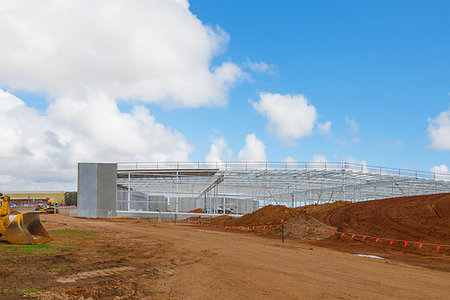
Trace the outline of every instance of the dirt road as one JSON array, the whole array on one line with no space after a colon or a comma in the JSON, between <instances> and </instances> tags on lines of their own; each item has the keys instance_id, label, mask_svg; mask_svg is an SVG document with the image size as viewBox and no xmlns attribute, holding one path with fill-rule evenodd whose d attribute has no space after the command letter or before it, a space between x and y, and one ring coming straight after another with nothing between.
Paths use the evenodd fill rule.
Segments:
<instances>
[{"instance_id":1,"label":"dirt road","mask_svg":"<svg viewBox=\"0 0 450 300\"><path fill-rule=\"evenodd\" d=\"M450 273L423 268L388 259L383 260L360 257L351 254L314 246L302 242L288 240L284 246L277 240L262 237L254 234L212 230L185 224L160 224L147 220L94 220L73 218L61 215L46 215L41 219L54 238L45 252L21 252L19 248L6 248L6 244L0 242L0 292L0 296L12 299L26 296L52 299L61 298L127 299L131 298L148 299L270 299L281 298L288 299L411 298L450 299Z\"/></svg>"}]
</instances>

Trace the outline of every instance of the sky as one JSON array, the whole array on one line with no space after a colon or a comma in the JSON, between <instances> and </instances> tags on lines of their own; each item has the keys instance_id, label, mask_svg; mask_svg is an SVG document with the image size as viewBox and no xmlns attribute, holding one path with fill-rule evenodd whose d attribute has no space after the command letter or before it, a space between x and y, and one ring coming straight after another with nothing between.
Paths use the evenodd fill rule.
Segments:
<instances>
[{"instance_id":1,"label":"sky","mask_svg":"<svg viewBox=\"0 0 450 300\"><path fill-rule=\"evenodd\" d=\"M450 1L308 1L115 0L43 1L4 0L0 5L0 190L76 190L77 162L232 161L308 161L349 162L369 165L447 173L450 166L450 36Z\"/></svg>"}]
</instances>

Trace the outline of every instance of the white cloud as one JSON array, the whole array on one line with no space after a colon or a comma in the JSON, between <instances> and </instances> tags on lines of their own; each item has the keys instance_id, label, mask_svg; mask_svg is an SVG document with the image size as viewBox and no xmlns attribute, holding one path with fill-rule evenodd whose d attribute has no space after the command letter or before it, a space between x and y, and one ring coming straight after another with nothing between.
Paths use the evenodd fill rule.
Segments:
<instances>
[{"instance_id":1,"label":"white cloud","mask_svg":"<svg viewBox=\"0 0 450 300\"><path fill-rule=\"evenodd\" d=\"M441 180L450 181L450 175L448 167L444 164L440 164L442 165L435 166L430 169L431 172L434 173L434 178L437 180Z\"/></svg>"},{"instance_id":2,"label":"white cloud","mask_svg":"<svg viewBox=\"0 0 450 300\"><path fill-rule=\"evenodd\" d=\"M320 154L316 154L312 156L314 157L313 158L311 162L316 163L323 163L327 162L327 160L325 156Z\"/></svg>"},{"instance_id":3,"label":"white cloud","mask_svg":"<svg viewBox=\"0 0 450 300\"><path fill-rule=\"evenodd\" d=\"M325 156L320 154L316 154L312 156L314 157L313 158L308 164L308 168L319 170L323 170L327 168L326 163L328 162Z\"/></svg>"},{"instance_id":4,"label":"white cloud","mask_svg":"<svg viewBox=\"0 0 450 300\"><path fill-rule=\"evenodd\" d=\"M351 170L358 171L358 172L361 171L365 173L368 173L367 164L365 160L360 160L356 159L351 156L348 156L347 161L351 165L347 165L346 168Z\"/></svg>"},{"instance_id":5,"label":"white cloud","mask_svg":"<svg viewBox=\"0 0 450 300\"><path fill-rule=\"evenodd\" d=\"M98 0L62 1L43 0L38 2L29 0L2 1L0 12L0 33L2 44L0 48L0 82L12 88L43 91L53 98L67 97L83 98L92 91L100 92L109 99L136 99L149 102L156 102L172 107L196 107L204 105L225 105L229 86L243 76L243 71L235 64L229 61L217 66L211 66L212 59L225 49L230 36L219 27L206 26L188 10L189 2L178 0L128 1L120 0L102 1Z\"/></svg>"},{"instance_id":6,"label":"white cloud","mask_svg":"<svg viewBox=\"0 0 450 300\"><path fill-rule=\"evenodd\" d=\"M277 137L287 144L293 144L296 139L312 134L313 128L317 118L317 113L315 107L312 105L308 105L307 99L302 95L286 95L267 93L260 93L260 101L253 103L254 109L269 119L269 130L275 133Z\"/></svg>"},{"instance_id":7,"label":"white cloud","mask_svg":"<svg viewBox=\"0 0 450 300\"><path fill-rule=\"evenodd\" d=\"M231 160L233 155L232 150L231 150L227 148L227 144L223 136L218 138L213 138L211 139L212 143L210 147L210 152L206 155L205 160L207 162L221 162L223 158L224 154L228 158L226 159Z\"/></svg>"},{"instance_id":8,"label":"white cloud","mask_svg":"<svg viewBox=\"0 0 450 300\"><path fill-rule=\"evenodd\" d=\"M246 68L247 66L251 71L268 74L271 75L276 75L277 73L277 68L276 66L271 64L267 64L266 62L253 62L249 59L247 57L247 61L243 64Z\"/></svg>"},{"instance_id":9,"label":"white cloud","mask_svg":"<svg viewBox=\"0 0 450 300\"><path fill-rule=\"evenodd\" d=\"M238 160L243 161L251 161L262 162L267 160L265 152L265 146L263 142L257 138L255 134L248 134L245 139L246 143L243 149L240 150L238 154Z\"/></svg>"},{"instance_id":10,"label":"white cloud","mask_svg":"<svg viewBox=\"0 0 450 300\"><path fill-rule=\"evenodd\" d=\"M80 161L150 161L187 160L192 149L184 135L157 122L146 108L133 102L131 112L126 114L118 109L117 100L157 103L167 107L194 107L226 104L228 92L233 83L247 75L231 61L215 65L211 63L216 56L224 52L229 39L228 34L220 28L205 25L189 11L189 2L184 0L120 0L40 1L2 1L0 11L0 85L11 91L22 89L48 96L49 106L38 112L9 93L0 90L0 138L3 144L0 148L1 178L0 187L38 189L74 187L76 175L76 164Z\"/></svg>"},{"instance_id":11,"label":"white cloud","mask_svg":"<svg viewBox=\"0 0 450 300\"><path fill-rule=\"evenodd\" d=\"M283 162L288 163L296 163L297 161L296 159L290 156L288 156L284 158Z\"/></svg>"},{"instance_id":12,"label":"white cloud","mask_svg":"<svg viewBox=\"0 0 450 300\"><path fill-rule=\"evenodd\" d=\"M284 158L283 162L284 162L286 167L289 168L299 168L300 166L297 160L297 159L294 158L290 156L288 156Z\"/></svg>"},{"instance_id":13,"label":"white cloud","mask_svg":"<svg viewBox=\"0 0 450 300\"><path fill-rule=\"evenodd\" d=\"M323 134L331 134L331 121L327 121L324 123L318 123L318 128L320 133Z\"/></svg>"},{"instance_id":14,"label":"white cloud","mask_svg":"<svg viewBox=\"0 0 450 300\"><path fill-rule=\"evenodd\" d=\"M435 166L430 169L431 172L440 173L448 173L448 167L444 164L440 164L442 165Z\"/></svg>"},{"instance_id":15,"label":"white cloud","mask_svg":"<svg viewBox=\"0 0 450 300\"><path fill-rule=\"evenodd\" d=\"M182 134L156 122L147 109L136 105L131 113L120 113L115 102L99 96L92 100L77 100L66 98L54 102L48 109L48 114L42 114L35 109L26 106L24 102L11 94L0 90L0 139L2 143L0 150L0 177L15 179L0 182L0 189L73 189L76 178L76 164L81 161L148 161L187 160L191 147Z\"/></svg>"},{"instance_id":16,"label":"white cloud","mask_svg":"<svg viewBox=\"0 0 450 300\"><path fill-rule=\"evenodd\" d=\"M347 124L349 124L351 130L353 134L357 134L359 131L359 126L357 122L355 120L348 117L345 117L345 120Z\"/></svg>"},{"instance_id":17,"label":"white cloud","mask_svg":"<svg viewBox=\"0 0 450 300\"><path fill-rule=\"evenodd\" d=\"M431 148L438 150L450 150L450 107L448 110L440 113L436 118L432 118L428 119L429 124L428 129L428 133L431 140Z\"/></svg>"}]
</instances>

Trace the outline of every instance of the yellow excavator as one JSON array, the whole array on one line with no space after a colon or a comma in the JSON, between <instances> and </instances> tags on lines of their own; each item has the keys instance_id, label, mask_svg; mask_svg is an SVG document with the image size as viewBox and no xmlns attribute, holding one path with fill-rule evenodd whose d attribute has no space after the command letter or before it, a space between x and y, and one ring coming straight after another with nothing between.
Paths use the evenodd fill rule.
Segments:
<instances>
[{"instance_id":1,"label":"yellow excavator","mask_svg":"<svg viewBox=\"0 0 450 300\"><path fill-rule=\"evenodd\" d=\"M15 244L41 244L52 240L40 221L40 212L28 212L13 214L10 209L10 197L1 193L0 194L0 241L2 236L10 243Z\"/></svg>"}]
</instances>

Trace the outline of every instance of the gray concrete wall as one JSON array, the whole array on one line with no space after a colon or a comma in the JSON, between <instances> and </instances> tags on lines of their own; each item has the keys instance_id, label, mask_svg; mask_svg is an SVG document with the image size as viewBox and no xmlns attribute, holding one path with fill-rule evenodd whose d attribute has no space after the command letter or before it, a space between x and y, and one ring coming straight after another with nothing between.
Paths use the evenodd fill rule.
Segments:
<instances>
[{"instance_id":1,"label":"gray concrete wall","mask_svg":"<svg viewBox=\"0 0 450 300\"><path fill-rule=\"evenodd\" d=\"M117 164L113 163L79 163L78 168L78 199L77 208L79 217L87 217L91 218L116 216L116 197L117 175Z\"/></svg>"}]
</instances>

